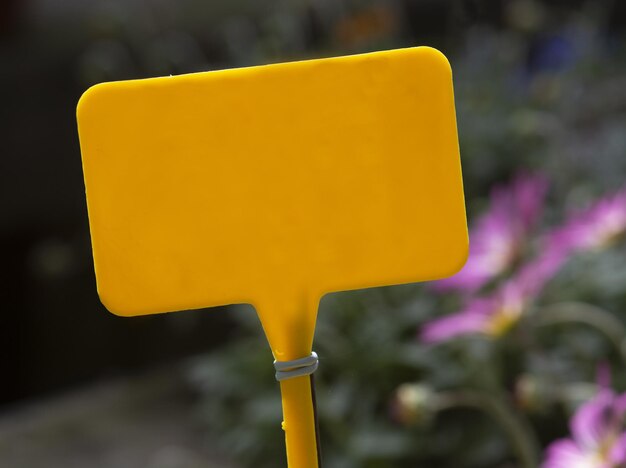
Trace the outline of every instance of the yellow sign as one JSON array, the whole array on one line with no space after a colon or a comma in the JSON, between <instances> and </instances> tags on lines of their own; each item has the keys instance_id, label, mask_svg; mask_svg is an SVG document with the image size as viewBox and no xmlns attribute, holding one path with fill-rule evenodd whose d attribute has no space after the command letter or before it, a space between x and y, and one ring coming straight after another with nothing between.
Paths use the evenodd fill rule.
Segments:
<instances>
[{"instance_id":1,"label":"yellow sign","mask_svg":"<svg viewBox=\"0 0 626 468\"><path fill-rule=\"evenodd\" d=\"M290 360L310 355L318 305L323 293L436 279L454 274L466 260L468 246L450 66L444 56L432 48L420 47L359 55L96 85L83 94L78 106L78 121L98 291L104 305L115 314L129 316L248 302L256 307L276 360ZM300 414L290 421L290 404L286 401L285 418L290 467L318 466L289 448L312 434L294 435L310 416ZM310 400L308 380L298 378L281 382L283 393ZM294 402L294 415L304 403Z\"/></svg>"}]
</instances>

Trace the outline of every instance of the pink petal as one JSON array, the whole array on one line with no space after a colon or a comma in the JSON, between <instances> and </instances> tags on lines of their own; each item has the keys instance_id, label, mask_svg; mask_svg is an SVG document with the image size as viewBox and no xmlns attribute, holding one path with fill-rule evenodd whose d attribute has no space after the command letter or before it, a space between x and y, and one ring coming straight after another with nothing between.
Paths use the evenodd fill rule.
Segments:
<instances>
[{"instance_id":1,"label":"pink petal","mask_svg":"<svg viewBox=\"0 0 626 468\"><path fill-rule=\"evenodd\" d=\"M420 338L423 342L433 344L444 341L463 335L479 333L485 329L488 318L487 316L475 313L462 312L433 320L425 324L420 333Z\"/></svg>"},{"instance_id":2,"label":"pink petal","mask_svg":"<svg viewBox=\"0 0 626 468\"><path fill-rule=\"evenodd\" d=\"M592 451L596 451L610 431L611 429L610 425L613 417L613 406L615 395L610 389L603 389L592 399L581 405L574 415L570 423L571 432L575 441L583 450Z\"/></svg>"},{"instance_id":3,"label":"pink petal","mask_svg":"<svg viewBox=\"0 0 626 468\"><path fill-rule=\"evenodd\" d=\"M561 439L552 443L548 446L545 459L541 468L601 468L599 465L593 465L588 463L588 457L586 453L582 451L574 441L570 439Z\"/></svg>"},{"instance_id":4,"label":"pink petal","mask_svg":"<svg viewBox=\"0 0 626 468\"><path fill-rule=\"evenodd\" d=\"M626 232L626 187L600 200L583 211L576 213L560 228L555 233L554 240L561 245L567 247L571 250L579 250L590 249L602 246L605 242L613 237Z\"/></svg>"},{"instance_id":5,"label":"pink petal","mask_svg":"<svg viewBox=\"0 0 626 468\"><path fill-rule=\"evenodd\" d=\"M626 414L626 393L622 393L616 397L613 406L614 416L619 419L623 419Z\"/></svg>"},{"instance_id":6,"label":"pink petal","mask_svg":"<svg viewBox=\"0 0 626 468\"><path fill-rule=\"evenodd\" d=\"M612 447L609 456L609 460L612 466L623 466L626 462L626 433L622 433L618 439Z\"/></svg>"}]
</instances>

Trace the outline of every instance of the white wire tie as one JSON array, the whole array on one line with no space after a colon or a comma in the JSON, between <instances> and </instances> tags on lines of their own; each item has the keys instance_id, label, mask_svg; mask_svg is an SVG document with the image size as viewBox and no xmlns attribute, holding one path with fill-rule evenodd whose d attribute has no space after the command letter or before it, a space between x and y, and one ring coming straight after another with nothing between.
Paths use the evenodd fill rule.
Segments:
<instances>
[{"instance_id":1,"label":"white wire tie","mask_svg":"<svg viewBox=\"0 0 626 468\"><path fill-rule=\"evenodd\" d=\"M276 372L275 376L277 381L281 381L311 374L317 370L319 362L318 355L313 351L311 355L306 357L288 361L274 361L274 365Z\"/></svg>"}]
</instances>

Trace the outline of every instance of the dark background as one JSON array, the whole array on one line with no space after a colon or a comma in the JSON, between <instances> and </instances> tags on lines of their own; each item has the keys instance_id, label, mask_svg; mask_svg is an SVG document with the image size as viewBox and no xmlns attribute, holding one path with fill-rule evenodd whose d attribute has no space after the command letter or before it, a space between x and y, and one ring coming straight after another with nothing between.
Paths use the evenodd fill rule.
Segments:
<instances>
[{"instance_id":1,"label":"dark background","mask_svg":"<svg viewBox=\"0 0 626 468\"><path fill-rule=\"evenodd\" d=\"M0 5L0 290L0 403L4 405L103 377L123 374L212 348L237 333L226 312L215 310L126 319L109 315L98 301L94 279L74 108L82 92L92 84L106 80L136 78L258 64L273 61L322 56L420 44L436 46L454 59L468 28L483 25L494 29L511 28L511 3L503 0L410 0L383 2L347 1L254 2L250 1L116 1L4 0ZM604 33L607 49L620 39L626 17L624 1L593 1L606 17ZM528 32L527 69L559 65L559 55L546 65L542 45L550 28ZM556 27L561 19L586 2L545 2ZM469 187L477 193L486 191L480 184Z\"/></svg>"},{"instance_id":2,"label":"dark background","mask_svg":"<svg viewBox=\"0 0 626 468\"><path fill-rule=\"evenodd\" d=\"M211 348L227 338L232 329L226 314L217 310L127 319L111 316L99 302L95 288L74 106L85 89L99 81L148 77L263 63L254 43L273 16L287 15L290 26L302 31L296 44L282 44L277 40L271 60L309 57L374 48L362 38L379 29L381 46L392 27L403 45L427 44L450 50L467 23L486 22L499 26L502 20L502 2L403 1L394 4L402 23L391 25L385 9L365 4L365 13L337 28L343 17L363 9L362 2L345 2L338 8L329 3L286 2L282 11L261 2L71 1L34 1L4 0L0 12L0 83L2 152L0 158L0 286L2 293L0 320L0 366L2 374L0 404L38 395L106 375L114 375Z\"/></svg>"}]
</instances>

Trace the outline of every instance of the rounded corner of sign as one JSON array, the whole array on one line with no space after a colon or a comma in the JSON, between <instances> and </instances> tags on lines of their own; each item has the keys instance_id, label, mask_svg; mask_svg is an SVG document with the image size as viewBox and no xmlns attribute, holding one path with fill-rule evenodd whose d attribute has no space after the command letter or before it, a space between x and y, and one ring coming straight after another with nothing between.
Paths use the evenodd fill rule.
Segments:
<instances>
[{"instance_id":1,"label":"rounded corner of sign","mask_svg":"<svg viewBox=\"0 0 626 468\"><path fill-rule=\"evenodd\" d=\"M461 271L467 262L469 255L469 242L467 239L462 245L458 252L452 259L448 271L444 277L449 277L454 275Z\"/></svg>"},{"instance_id":2,"label":"rounded corner of sign","mask_svg":"<svg viewBox=\"0 0 626 468\"><path fill-rule=\"evenodd\" d=\"M137 315L137 314L130 312L128 307L126 307L117 300L112 294L98 290L98 294L100 301L104 306L110 313L119 317L129 317Z\"/></svg>"},{"instance_id":3,"label":"rounded corner of sign","mask_svg":"<svg viewBox=\"0 0 626 468\"><path fill-rule=\"evenodd\" d=\"M80 120L81 117L91 105L91 101L98 95L102 92L102 89L106 88L109 83L99 83L94 85L93 85L83 92L77 103L76 112L77 118Z\"/></svg>"},{"instance_id":4,"label":"rounded corner of sign","mask_svg":"<svg viewBox=\"0 0 626 468\"><path fill-rule=\"evenodd\" d=\"M438 66L443 69L449 74L452 75L452 68L450 62L444 53L437 49L429 46L423 46L418 48L431 60Z\"/></svg>"}]
</instances>

